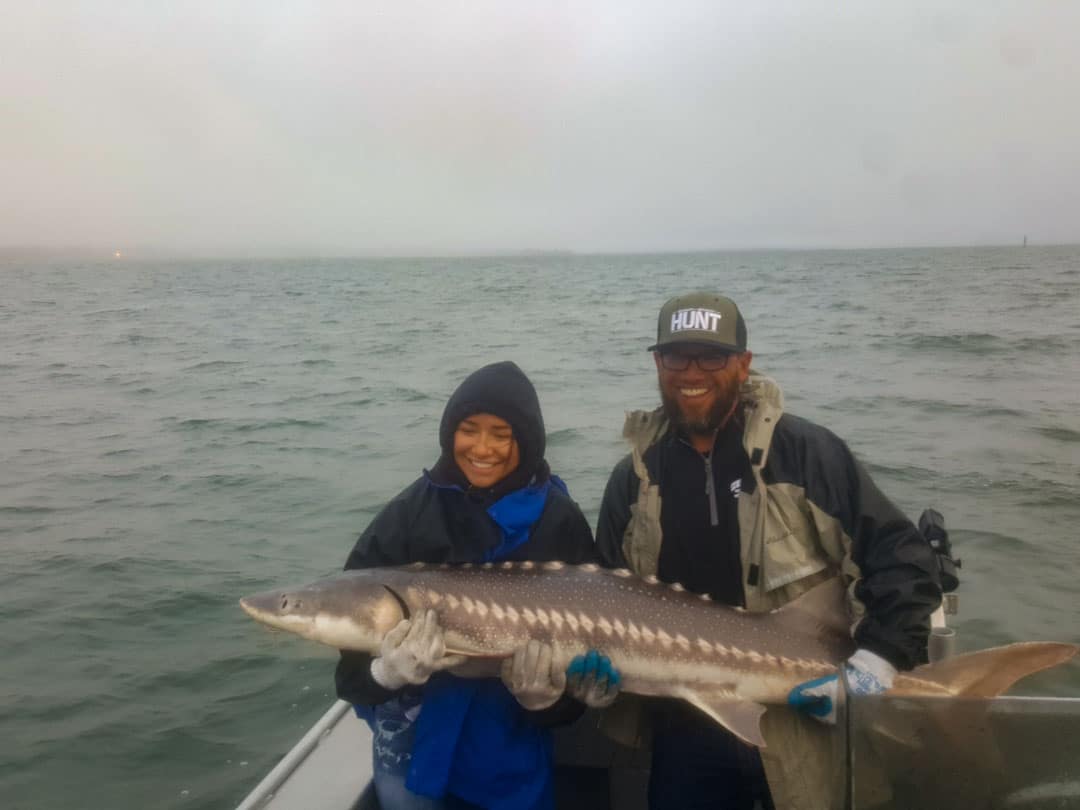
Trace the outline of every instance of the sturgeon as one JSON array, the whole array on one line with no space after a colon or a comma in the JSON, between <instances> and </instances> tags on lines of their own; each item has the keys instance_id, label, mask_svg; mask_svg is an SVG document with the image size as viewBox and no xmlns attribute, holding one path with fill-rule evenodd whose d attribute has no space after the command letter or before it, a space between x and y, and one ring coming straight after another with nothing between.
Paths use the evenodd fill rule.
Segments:
<instances>
[{"instance_id":1,"label":"sturgeon","mask_svg":"<svg viewBox=\"0 0 1080 810\"><path fill-rule=\"evenodd\" d=\"M469 677L496 675L499 663L532 638L552 645L556 665L564 667L572 657L594 648L608 657L621 674L623 692L686 700L750 745L765 746L759 721L768 704L784 704L791 689L802 682L835 673L854 649L841 579L830 579L785 606L769 612L752 612L723 605L652 577L640 578L625 569L609 570L593 564L506 562L477 565L414 565L353 570L298 588L268 591L241 599L241 607L257 621L339 649L377 653L382 638L401 621L430 608L437 612L448 652L463 654L481 665L452 670ZM1022 642L965 654L899 674L889 694L901 696L948 696L995 697L1022 678L1071 659L1080 649L1075 643Z\"/></svg>"}]
</instances>

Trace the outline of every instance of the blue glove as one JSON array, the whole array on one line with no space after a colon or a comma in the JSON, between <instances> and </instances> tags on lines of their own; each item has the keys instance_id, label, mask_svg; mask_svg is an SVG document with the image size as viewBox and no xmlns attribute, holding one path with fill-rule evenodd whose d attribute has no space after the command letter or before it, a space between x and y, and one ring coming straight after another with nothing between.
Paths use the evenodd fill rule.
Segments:
<instances>
[{"instance_id":1,"label":"blue glove","mask_svg":"<svg viewBox=\"0 0 1080 810\"><path fill-rule=\"evenodd\" d=\"M885 659L865 649L858 649L846 662L843 669L849 693L855 695L874 695L886 692L892 685L897 672L896 668ZM834 674L799 684L789 692L788 704L794 708L805 713L826 724L833 726L836 722L836 706L839 688L838 675Z\"/></svg>"},{"instance_id":2,"label":"blue glove","mask_svg":"<svg viewBox=\"0 0 1080 810\"><path fill-rule=\"evenodd\" d=\"M604 708L612 703L620 690L621 675L608 658L594 649L583 655L576 656L569 664L566 671L567 681L566 692L579 701L592 708Z\"/></svg>"}]
</instances>

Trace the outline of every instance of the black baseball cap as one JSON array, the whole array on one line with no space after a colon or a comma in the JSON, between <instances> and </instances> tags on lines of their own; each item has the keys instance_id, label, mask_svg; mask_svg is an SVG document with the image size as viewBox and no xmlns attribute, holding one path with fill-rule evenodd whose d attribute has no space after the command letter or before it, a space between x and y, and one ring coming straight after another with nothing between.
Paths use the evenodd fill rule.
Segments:
<instances>
[{"instance_id":1,"label":"black baseball cap","mask_svg":"<svg viewBox=\"0 0 1080 810\"><path fill-rule=\"evenodd\" d=\"M747 332L744 320L736 304L727 297L707 292L694 292L669 299L662 307L658 318L656 343L647 349L651 352L676 344L693 344L719 348L732 353L746 352L747 342Z\"/></svg>"}]
</instances>

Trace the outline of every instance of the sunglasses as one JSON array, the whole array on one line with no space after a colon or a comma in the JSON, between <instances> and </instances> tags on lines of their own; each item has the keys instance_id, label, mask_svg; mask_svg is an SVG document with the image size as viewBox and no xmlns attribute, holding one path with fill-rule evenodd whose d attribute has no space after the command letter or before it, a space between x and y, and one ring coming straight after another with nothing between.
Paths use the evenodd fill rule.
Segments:
<instances>
[{"instance_id":1,"label":"sunglasses","mask_svg":"<svg viewBox=\"0 0 1080 810\"><path fill-rule=\"evenodd\" d=\"M683 371L688 369L691 363L696 361L699 368L703 371L716 371L723 370L727 365L732 353L718 352L705 352L693 354L678 350L668 350L660 353L660 361L663 368L673 371Z\"/></svg>"}]
</instances>

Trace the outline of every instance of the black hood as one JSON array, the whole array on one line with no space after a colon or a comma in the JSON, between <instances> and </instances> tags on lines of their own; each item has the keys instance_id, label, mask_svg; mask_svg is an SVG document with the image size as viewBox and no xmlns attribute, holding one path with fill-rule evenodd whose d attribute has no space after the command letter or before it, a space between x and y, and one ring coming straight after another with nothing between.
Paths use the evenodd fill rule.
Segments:
<instances>
[{"instance_id":1,"label":"black hood","mask_svg":"<svg viewBox=\"0 0 1080 810\"><path fill-rule=\"evenodd\" d=\"M439 430L439 439L442 455L432 473L438 473L440 478L448 477L458 483L465 478L453 461L454 432L462 420L477 413L489 413L505 420L511 427L518 446L520 461L518 469L493 489L502 494L526 486L535 476L546 477L547 465L543 462L546 446L546 433L536 390L524 372L513 362L503 361L485 366L469 375L452 394L444 410Z\"/></svg>"}]
</instances>

